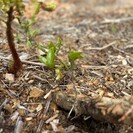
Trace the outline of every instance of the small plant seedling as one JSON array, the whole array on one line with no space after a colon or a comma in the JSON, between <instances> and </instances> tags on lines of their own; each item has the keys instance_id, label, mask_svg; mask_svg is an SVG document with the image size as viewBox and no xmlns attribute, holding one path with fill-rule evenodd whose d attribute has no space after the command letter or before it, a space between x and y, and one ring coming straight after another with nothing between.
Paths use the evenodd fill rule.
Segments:
<instances>
[{"instance_id":1,"label":"small plant seedling","mask_svg":"<svg viewBox=\"0 0 133 133\"><path fill-rule=\"evenodd\" d=\"M32 19L28 19L24 21L22 21L19 17L18 19L20 23L22 29L24 29L26 34L27 44L28 46L32 46L32 41L33 37L35 37L39 32L39 30L37 29L33 30L32 31L31 26L33 26L33 23L34 25L36 21L36 17L40 10L41 6L41 4L35 1L32 1L32 3L34 6L35 11L34 12L31 18Z\"/></svg>"},{"instance_id":2,"label":"small plant seedling","mask_svg":"<svg viewBox=\"0 0 133 133\"><path fill-rule=\"evenodd\" d=\"M55 51L54 47L50 47L52 48L49 48L47 53L46 58L42 56L39 56L39 60L43 63L49 68L51 68L51 69L55 67Z\"/></svg>"},{"instance_id":3,"label":"small plant seedling","mask_svg":"<svg viewBox=\"0 0 133 133\"><path fill-rule=\"evenodd\" d=\"M61 39L59 37L58 40L56 44L55 44L52 42L51 41L48 47L48 50L46 54L46 57L42 56L39 56L39 60L49 68L53 69L55 66L55 59L59 52L62 45Z\"/></svg>"},{"instance_id":4,"label":"small plant seedling","mask_svg":"<svg viewBox=\"0 0 133 133\"><path fill-rule=\"evenodd\" d=\"M40 30L36 29L34 30L33 31L31 27L35 24L37 20L36 19L38 14L41 8L42 9L46 11L52 11L56 9L56 4L54 2L50 2L46 3L35 1L37 0L32 0L32 3L34 7L34 12L32 16L31 15L31 19L24 20L24 21L19 18L21 17L18 17L18 21L20 22L21 28L25 30L27 42L27 44L29 47L32 46L33 38L38 34Z\"/></svg>"},{"instance_id":5,"label":"small plant seedling","mask_svg":"<svg viewBox=\"0 0 133 133\"><path fill-rule=\"evenodd\" d=\"M114 23L111 25L111 31L114 33L118 32L117 31L116 26Z\"/></svg>"},{"instance_id":6,"label":"small plant seedling","mask_svg":"<svg viewBox=\"0 0 133 133\"><path fill-rule=\"evenodd\" d=\"M14 38L12 28L12 21L13 21L15 17L14 12L17 12L20 16L21 12L21 8L22 10L23 8L22 0L17 1L13 0L12 1L10 0L0 0L0 9L4 14L7 18L6 25L7 26L6 31L7 40L8 42L9 48L11 52L13 59L14 60L10 61L8 68L8 72L16 75L19 73L17 72L21 72L22 68L22 63L19 57L15 47Z\"/></svg>"},{"instance_id":7,"label":"small plant seedling","mask_svg":"<svg viewBox=\"0 0 133 133\"><path fill-rule=\"evenodd\" d=\"M5 22L7 26L6 33L8 43L13 59L9 64L9 65L8 69L9 73L12 73L16 75L18 72L22 70L22 63L19 57L15 47L14 38L12 28L12 22L15 18L19 20L18 21L22 28L24 28L27 34L27 44L31 46L31 41L34 36L38 33L38 30L34 30L32 31L30 27L36 22L36 17L39 12L40 8L47 11L53 11L56 7L57 6L53 3L46 3L37 2L36 0L32 0L32 4L34 3L36 7L35 6L35 11L31 19L25 22L25 19L23 22L21 19L23 15L24 9L23 1L21 0L0 0L0 11L7 17L7 21ZM54 59L55 61L55 48L52 46L51 46L48 51L46 59L48 61L42 60L51 68L53 68L55 66ZM16 38L18 42L20 41L20 37L19 34ZM58 51L57 49L56 53L58 53ZM57 48L58 50L58 46Z\"/></svg>"},{"instance_id":8,"label":"small plant seedling","mask_svg":"<svg viewBox=\"0 0 133 133\"><path fill-rule=\"evenodd\" d=\"M56 50L55 54L58 55L59 52L62 45L62 42L60 38L58 38L56 45Z\"/></svg>"},{"instance_id":9,"label":"small plant seedling","mask_svg":"<svg viewBox=\"0 0 133 133\"><path fill-rule=\"evenodd\" d=\"M78 59L79 59L83 58L81 54L81 52L76 52L78 51L71 50L68 56L70 64L71 64L71 68L73 69L77 68L76 67L75 61Z\"/></svg>"},{"instance_id":10,"label":"small plant seedling","mask_svg":"<svg viewBox=\"0 0 133 133\"><path fill-rule=\"evenodd\" d=\"M65 69L69 71L69 67L68 67L67 63L61 60L60 62L62 63L56 67L58 68L56 68L55 67L56 63L55 64L55 60L57 57L59 52L62 45L61 39L59 37L58 40L56 44L55 44L52 42L50 42L48 46L48 50L44 49L44 47L40 45L38 45L38 48L44 52L46 53L46 54L45 58L44 56L39 56L39 60L49 68L53 69L55 68L55 72L56 76L56 80L61 80L63 76L62 71L63 68L67 68ZM76 68L76 66L75 62L78 58L79 59L83 58L81 54L81 52L76 52L78 51L71 50L68 56L71 67L71 73L72 71L72 70Z\"/></svg>"},{"instance_id":11,"label":"small plant seedling","mask_svg":"<svg viewBox=\"0 0 133 133\"><path fill-rule=\"evenodd\" d=\"M55 69L56 76L56 80L61 80L63 76L62 71L62 70L64 66L62 64L58 66L59 67Z\"/></svg>"}]
</instances>

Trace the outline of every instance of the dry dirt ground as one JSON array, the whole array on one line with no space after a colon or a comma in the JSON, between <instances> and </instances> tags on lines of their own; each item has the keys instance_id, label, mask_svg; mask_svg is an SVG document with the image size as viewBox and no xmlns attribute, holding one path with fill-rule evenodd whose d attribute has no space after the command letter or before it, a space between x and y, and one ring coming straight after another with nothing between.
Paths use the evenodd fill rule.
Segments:
<instances>
[{"instance_id":1,"label":"dry dirt ground","mask_svg":"<svg viewBox=\"0 0 133 133\"><path fill-rule=\"evenodd\" d=\"M32 28L41 30L38 35L34 38L34 41L45 46L51 41L56 42L58 36L61 37L63 44L58 59L68 61L67 55L69 52L69 48L82 52L84 58L76 62L78 68L72 72L63 69L63 78L59 81L56 80L56 76L54 70L50 70L39 63L38 57L39 51L34 47L28 47L24 38L23 35L17 47L18 52L24 61L23 64L24 67L23 74L18 77L13 81L5 78L7 71L5 66L7 65L10 54L5 35L5 27L2 22L0 29L0 133L20 133L18 132L27 133L35 133L39 132L44 133L51 133L55 132L66 133L107 133L105 132L114 133L129 133L133 132L133 124L128 125L124 124L116 124L104 120L99 121L94 116L94 118L82 115L76 118L74 113L70 113L69 119L68 117L69 111L67 111L57 104L52 95L58 92L63 92L72 89L83 95L89 92L96 93L103 97L105 96L114 99L121 99L125 96L131 96L133 93L133 4L132 0L64 0L58 1L58 5L55 11L50 13L42 10L39 14L37 22ZM14 33L21 32L14 26ZM131 115L133 116L133 111L124 116L127 117ZM27 10L27 14L30 18L30 10Z\"/></svg>"}]
</instances>

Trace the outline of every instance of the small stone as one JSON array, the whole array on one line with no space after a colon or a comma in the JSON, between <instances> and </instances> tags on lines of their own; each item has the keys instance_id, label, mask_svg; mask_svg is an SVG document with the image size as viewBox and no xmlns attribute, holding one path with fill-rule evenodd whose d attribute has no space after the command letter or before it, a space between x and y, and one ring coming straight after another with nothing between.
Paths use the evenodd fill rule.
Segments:
<instances>
[{"instance_id":1,"label":"small stone","mask_svg":"<svg viewBox=\"0 0 133 133\"><path fill-rule=\"evenodd\" d=\"M5 75L5 79L9 81L10 82L14 82L15 79L13 78L15 78L14 75L15 74L6 73Z\"/></svg>"}]
</instances>

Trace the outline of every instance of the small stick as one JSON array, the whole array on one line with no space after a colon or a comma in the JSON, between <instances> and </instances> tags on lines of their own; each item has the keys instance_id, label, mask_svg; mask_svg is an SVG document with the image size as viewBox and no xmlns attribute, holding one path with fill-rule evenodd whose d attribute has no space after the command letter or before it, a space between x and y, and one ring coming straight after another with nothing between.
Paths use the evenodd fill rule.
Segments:
<instances>
[{"instance_id":1,"label":"small stick","mask_svg":"<svg viewBox=\"0 0 133 133\"><path fill-rule=\"evenodd\" d=\"M96 50L100 51L105 49L117 43L115 42L117 41L114 41L110 43L109 44L102 47L97 47L91 48L87 48L87 50Z\"/></svg>"},{"instance_id":2,"label":"small stick","mask_svg":"<svg viewBox=\"0 0 133 133\"><path fill-rule=\"evenodd\" d=\"M47 113L50 106L51 99L50 97L47 101L46 106L45 104L44 110L42 114L42 116L38 127L36 133L41 133L42 127L43 127L46 116Z\"/></svg>"},{"instance_id":3,"label":"small stick","mask_svg":"<svg viewBox=\"0 0 133 133\"><path fill-rule=\"evenodd\" d=\"M104 24L113 23L118 23L123 22L132 21L133 19L133 17L126 17L128 18L124 18L114 19L106 19L100 23Z\"/></svg>"},{"instance_id":4,"label":"small stick","mask_svg":"<svg viewBox=\"0 0 133 133\"><path fill-rule=\"evenodd\" d=\"M25 60L21 60L21 62L27 64L40 66L44 66L44 64L42 63L29 61ZM0 59L7 60L11 60L7 57L0 56Z\"/></svg>"}]
</instances>

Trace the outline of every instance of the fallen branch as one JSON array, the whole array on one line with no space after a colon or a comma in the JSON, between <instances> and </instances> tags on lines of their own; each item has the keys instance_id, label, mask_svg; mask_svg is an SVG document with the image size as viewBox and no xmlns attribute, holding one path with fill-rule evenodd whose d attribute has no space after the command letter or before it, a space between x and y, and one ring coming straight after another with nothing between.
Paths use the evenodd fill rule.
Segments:
<instances>
[{"instance_id":1,"label":"fallen branch","mask_svg":"<svg viewBox=\"0 0 133 133\"><path fill-rule=\"evenodd\" d=\"M77 95L76 100L76 105L75 105L73 110L77 116L82 115L87 115L92 117L97 120L103 121L107 121L111 123L123 124L132 125L133 127L133 97L124 97L121 99L113 99L106 97L102 97L95 93L93 93L91 92L88 96L84 95ZM73 106L75 102L75 95L73 94L69 94L66 92L58 92L54 95L55 97L55 101L58 106L66 110L70 111Z\"/></svg>"}]
</instances>

